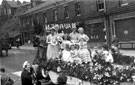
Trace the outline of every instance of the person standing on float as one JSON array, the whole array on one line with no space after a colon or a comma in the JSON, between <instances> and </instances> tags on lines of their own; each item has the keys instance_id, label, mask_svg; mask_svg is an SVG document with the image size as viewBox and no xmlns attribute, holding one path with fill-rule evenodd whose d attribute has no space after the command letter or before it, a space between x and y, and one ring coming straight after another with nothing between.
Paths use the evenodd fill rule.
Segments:
<instances>
[{"instance_id":1,"label":"person standing on float","mask_svg":"<svg viewBox=\"0 0 135 85\"><path fill-rule=\"evenodd\" d=\"M78 41L78 34L76 30L76 27L72 28L72 31L69 35L72 43L77 43Z\"/></svg>"},{"instance_id":2,"label":"person standing on float","mask_svg":"<svg viewBox=\"0 0 135 85\"><path fill-rule=\"evenodd\" d=\"M89 37L85 34L84 35L84 30L81 26L78 30L79 34L78 36L79 42L80 43L78 43L80 47L79 52L80 58L81 58L83 63L86 63L91 62L90 53L88 50L87 43L89 41Z\"/></svg>"},{"instance_id":3,"label":"person standing on float","mask_svg":"<svg viewBox=\"0 0 135 85\"><path fill-rule=\"evenodd\" d=\"M62 36L63 37L64 36L64 32L60 29L58 25L56 25L54 26L56 31L55 32L57 39L58 43L55 49L59 51L61 50L61 47L63 40Z\"/></svg>"},{"instance_id":4,"label":"person standing on float","mask_svg":"<svg viewBox=\"0 0 135 85\"><path fill-rule=\"evenodd\" d=\"M47 40L46 40L48 44L47 51L47 60L54 59L55 59L58 54L59 50L58 45L58 41L57 36L55 32L55 28L53 26L51 29L51 35L50 33L47 37Z\"/></svg>"}]
</instances>

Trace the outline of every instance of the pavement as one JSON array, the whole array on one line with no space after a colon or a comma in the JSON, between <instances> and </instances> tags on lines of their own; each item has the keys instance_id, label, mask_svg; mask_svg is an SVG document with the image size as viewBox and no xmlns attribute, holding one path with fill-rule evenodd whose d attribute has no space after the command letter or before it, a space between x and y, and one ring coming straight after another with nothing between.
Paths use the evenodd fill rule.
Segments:
<instances>
[{"instance_id":1,"label":"pavement","mask_svg":"<svg viewBox=\"0 0 135 85\"><path fill-rule=\"evenodd\" d=\"M12 49L17 49L30 50L36 50L38 48L34 48L32 44L26 44L22 46L21 46L18 48L15 46L12 47Z\"/></svg>"}]
</instances>

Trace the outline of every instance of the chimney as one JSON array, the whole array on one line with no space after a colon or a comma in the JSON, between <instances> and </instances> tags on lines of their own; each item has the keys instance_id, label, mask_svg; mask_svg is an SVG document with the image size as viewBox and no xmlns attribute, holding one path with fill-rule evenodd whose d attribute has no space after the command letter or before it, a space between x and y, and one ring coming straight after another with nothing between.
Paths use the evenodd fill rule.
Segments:
<instances>
[{"instance_id":1,"label":"chimney","mask_svg":"<svg viewBox=\"0 0 135 85\"><path fill-rule=\"evenodd\" d=\"M17 0L17 5L20 5L21 4L19 0Z\"/></svg>"}]
</instances>

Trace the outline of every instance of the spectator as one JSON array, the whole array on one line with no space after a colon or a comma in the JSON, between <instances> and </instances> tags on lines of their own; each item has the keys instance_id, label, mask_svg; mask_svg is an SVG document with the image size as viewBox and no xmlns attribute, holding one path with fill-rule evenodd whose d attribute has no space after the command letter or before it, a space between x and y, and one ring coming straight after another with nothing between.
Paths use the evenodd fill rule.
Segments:
<instances>
[{"instance_id":1,"label":"spectator","mask_svg":"<svg viewBox=\"0 0 135 85\"><path fill-rule=\"evenodd\" d=\"M1 75L0 79L1 81L1 85L13 85L14 83L14 81L6 74L5 73L5 68L0 68L0 77Z\"/></svg>"},{"instance_id":2,"label":"spectator","mask_svg":"<svg viewBox=\"0 0 135 85\"><path fill-rule=\"evenodd\" d=\"M27 61L25 61L23 65L23 70L21 75L21 79L22 85L33 85L32 80L32 69L29 62Z\"/></svg>"}]
</instances>

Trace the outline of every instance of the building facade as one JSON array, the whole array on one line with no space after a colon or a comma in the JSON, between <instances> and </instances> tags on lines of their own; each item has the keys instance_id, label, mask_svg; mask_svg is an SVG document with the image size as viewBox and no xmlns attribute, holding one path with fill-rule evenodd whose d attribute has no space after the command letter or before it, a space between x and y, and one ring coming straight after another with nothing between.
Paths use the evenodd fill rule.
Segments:
<instances>
[{"instance_id":1,"label":"building facade","mask_svg":"<svg viewBox=\"0 0 135 85\"><path fill-rule=\"evenodd\" d=\"M1 6L2 4L2 12L4 16L5 16L7 20L11 18L12 18L12 16L16 14L17 9L21 3L20 1L16 1L12 0L12 1L3 0Z\"/></svg>"},{"instance_id":2,"label":"building facade","mask_svg":"<svg viewBox=\"0 0 135 85\"><path fill-rule=\"evenodd\" d=\"M64 30L66 32L71 32L71 28L80 22L84 23L85 32L90 38L89 44L90 43L103 43L107 41L108 39L111 43L111 41L114 36L118 38L119 38L120 42L133 42L135 41L135 37L133 36L135 33L135 27L134 23L135 19L135 9L134 4L135 6L135 1L131 0L86 0L60 0L56 1L52 0L50 0L38 6L31 9L24 13L19 16L20 17L21 25L22 27L26 25L27 23L33 26L32 21L35 19L44 26L44 29L47 30L52 26L55 24L58 24L60 28Z\"/></svg>"}]
</instances>

